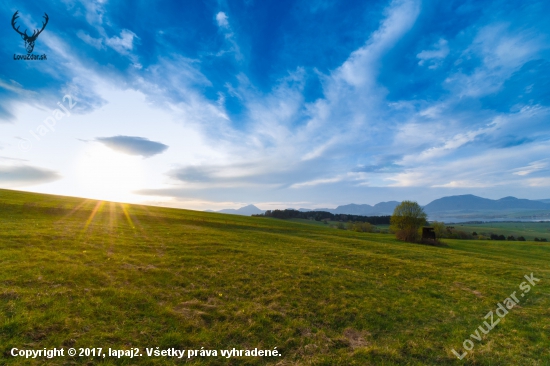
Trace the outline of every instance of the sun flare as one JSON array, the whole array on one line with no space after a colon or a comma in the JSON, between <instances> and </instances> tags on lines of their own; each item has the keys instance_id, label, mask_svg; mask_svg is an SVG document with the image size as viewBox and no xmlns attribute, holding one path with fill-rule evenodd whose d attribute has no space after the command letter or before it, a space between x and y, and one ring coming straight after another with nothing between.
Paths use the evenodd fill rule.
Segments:
<instances>
[{"instance_id":1,"label":"sun flare","mask_svg":"<svg viewBox=\"0 0 550 366\"><path fill-rule=\"evenodd\" d=\"M77 166L79 181L85 197L110 201L129 202L136 202L139 197L131 192L143 187L142 186L144 176L143 171L142 157L137 156L131 156L116 152L106 147L99 144L94 144L85 150L78 160Z\"/></svg>"}]
</instances>

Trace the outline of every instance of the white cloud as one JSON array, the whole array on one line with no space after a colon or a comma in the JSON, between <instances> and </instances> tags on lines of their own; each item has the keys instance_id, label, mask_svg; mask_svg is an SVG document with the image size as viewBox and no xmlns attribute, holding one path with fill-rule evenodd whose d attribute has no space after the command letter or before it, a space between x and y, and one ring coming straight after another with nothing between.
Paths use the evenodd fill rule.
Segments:
<instances>
[{"instance_id":1,"label":"white cloud","mask_svg":"<svg viewBox=\"0 0 550 366\"><path fill-rule=\"evenodd\" d=\"M533 57L542 49L546 48L540 36L535 34L531 31L515 31L511 29L509 24L492 24L485 27L480 30L466 53L470 52L479 54L483 57L483 61L486 67L491 68L516 68L529 60Z\"/></svg>"},{"instance_id":2,"label":"white cloud","mask_svg":"<svg viewBox=\"0 0 550 366\"><path fill-rule=\"evenodd\" d=\"M447 57L450 51L449 49L448 42L443 38L433 45L433 49L429 50L424 50L417 54L417 58L421 60L417 63L422 66L428 61L429 69L435 69L441 65L441 61Z\"/></svg>"},{"instance_id":3,"label":"white cloud","mask_svg":"<svg viewBox=\"0 0 550 366\"><path fill-rule=\"evenodd\" d=\"M116 51L121 54L126 55L133 50L134 40L137 36L132 32L124 28L121 32L120 37L114 36L110 38L106 38L105 43Z\"/></svg>"},{"instance_id":4,"label":"white cloud","mask_svg":"<svg viewBox=\"0 0 550 366\"><path fill-rule=\"evenodd\" d=\"M221 32L223 33L226 41L229 45L229 49L220 50L215 56L222 56L228 53L234 53L236 61L241 61L243 58L240 48L235 38L235 34L231 28L229 23L228 16L223 12L218 12L216 15L216 20Z\"/></svg>"},{"instance_id":5,"label":"white cloud","mask_svg":"<svg viewBox=\"0 0 550 366\"><path fill-rule=\"evenodd\" d=\"M493 186L493 183L485 182L470 180L462 180L460 181L452 181L448 183L445 184L433 185L430 187L456 188L482 188L489 187Z\"/></svg>"},{"instance_id":6,"label":"white cloud","mask_svg":"<svg viewBox=\"0 0 550 366\"><path fill-rule=\"evenodd\" d=\"M531 187L550 187L550 177L547 177L543 178L536 178L528 179L527 181L527 185Z\"/></svg>"},{"instance_id":7,"label":"white cloud","mask_svg":"<svg viewBox=\"0 0 550 366\"><path fill-rule=\"evenodd\" d=\"M142 68L137 55L133 53L135 42L139 37L133 32L127 29L122 29L119 36L109 36L109 32L107 32L104 25L110 25L110 21L104 19L106 14L105 7L107 0L78 0L85 7L85 17L89 24L92 25L100 36L99 38L95 38L82 30L77 31L77 36L86 43L99 50L104 49L108 46L120 54L129 58L135 68L140 69ZM67 5L70 10L74 8L74 4L66 0ZM78 9L75 15L82 15Z\"/></svg>"},{"instance_id":8,"label":"white cloud","mask_svg":"<svg viewBox=\"0 0 550 366\"><path fill-rule=\"evenodd\" d=\"M526 166L521 168L515 169L514 175L523 176L525 176L538 171L548 168L549 164L548 163L548 159L544 159L537 161L533 162Z\"/></svg>"},{"instance_id":9,"label":"white cloud","mask_svg":"<svg viewBox=\"0 0 550 366\"><path fill-rule=\"evenodd\" d=\"M37 94L37 92L23 88L23 86L14 80L9 79L9 82L3 81L5 80L0 79L0 88L16 93L16 94L28 96L32 97L32 96Z\"/></svg>"},{"instance_id":10,"label":"white cloud","mask_svg":"<svg viewBox=\"0 0 550 366\"><path fill-rule=\"evenodd\" d=\"M216 16L216 20L218 24L219 27L224 28L229 28L229 24L227 15L223 12L218 12Z\"/></svg>"},{"instance_id":11,"label":"white cloud","mask_svg":"<svg viewBox=\"0 0 550 366\"><path fill-rule=\"evenodd\" d=\"M548 48L541 35L528 30L511 30L509 24L491 24L480 29L469 47L463 51L461 57L454 63L459 64L464 60L473 58L481 60L481 64L470 73L466 73L460 69L446 79L444 85L459 97L481 97L498 91L506 80L515 72L521 68L525 63L538 57L542 51Z\"/></svg>"},{"instance_id":12,"label":"white cloud","mask_svg":"<svg viewBox=\"0 0 550 366\"><path fill-rule=\"evenodd\" d=\"M342 181L345 177L333 177L335 178L317 179L300 183L296 183L290 186L290 188L298 188L314 186L321 184L325 184L334 183Z\"/></svg>"},{"instance_id":13,"label":"white cloud","mask_svg":"<svg viewBox=\"0 0 550 366\"><path fill-rule=\"evenodd\" d=\"M94 25L99 25L103 24L103 18L105 11L103 5L108 1L104 0L80 0L84 6L86 10L85 17L89 24Z\"/></svg>"},{"instance_id":14,"label":"white cloud","mask_svg":"<svg viewBox=\"0 0 550 366\"><path fill-rule=\"evenodd\" d=\"M470 142L474 141L480 135L493 132L498 126L495 122L486 127L470 131L463 133L459 133L444 141L441 145L428 148L424 150L419 154L409 155L403 158L403 163L420 162L436 158L440 158L446 155Z\"/></svg>"},{"instance_id":15,"label":"white cloud","mask_svg":"<svg viewBox=\"0 0 550 366\"><path fill-rule=\"evenodd\" d=\"M403 172L385 175L386 179L390 182L389 186L398 187L444 187L448 188L514 186L518 186L541 180L543 178L533 178L533 180L528 180L514 173L525 169L525 161L532 161L534 157L540 156L544 150L549 148L547 141L536 144L528 144L505 149L473 149L469 151L458 151L445 159L434 159L419 162L411 159Z\"/></svg>"},{"instance_id":16,"label":"white cloud","mask_svg":"<svg viewBox=\"0 0 550 366\"><path fill-rule=\"evenodd\" d=\"M390 49L413 25L420 11L420 4L416 1L398 1L394 0L386 11L388 16L382 21L378 30L373 33L365 45L352 53L342 66L337 69L334 75L336 80L343 81L349 85L358 87L373 83L377 68L377 63L382 55Z\"/></svg>"},{"instance_id":17,"label":"white cloud","mask_svg":"<svg viewBox=\"0 0 550 366\"><path fill-rule=\"evenodd\" d=\"M104 49L105 47L103 44L103 40L100 38L96 38L92 37L88 34L81 30L77 31L77 36L86 43L92 46L97 49Z\"/></svg>"}]
</instances>

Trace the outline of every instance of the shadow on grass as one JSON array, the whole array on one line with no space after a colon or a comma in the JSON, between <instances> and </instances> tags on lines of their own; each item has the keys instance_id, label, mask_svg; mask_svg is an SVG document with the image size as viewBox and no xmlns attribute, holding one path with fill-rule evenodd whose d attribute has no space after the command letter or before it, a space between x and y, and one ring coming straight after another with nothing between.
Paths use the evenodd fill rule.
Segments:
<instances>
[{"instance_id":1,"label":"shadow on grass","mask_svg":"<svg viewBox=\"0 0 550 366\"><path fill-rule=\"evenodd\" d=\"M423 239L415 241L409 241L397 239L399 241L406 243L417 244L435 247L449 248L449 245L442 241L438 239Z\"/></svg>"},{"instance_id":2,"label":"shadow on grass","mask_svg":"<svg viewBox=\"0 0 550 366\"><path fill-rule=\"evenodd\" d=\"M418 244L431 246L438 247L449 247L449 245L438 239L422 239L416 243Z\"/></svg>"}]
</instances>

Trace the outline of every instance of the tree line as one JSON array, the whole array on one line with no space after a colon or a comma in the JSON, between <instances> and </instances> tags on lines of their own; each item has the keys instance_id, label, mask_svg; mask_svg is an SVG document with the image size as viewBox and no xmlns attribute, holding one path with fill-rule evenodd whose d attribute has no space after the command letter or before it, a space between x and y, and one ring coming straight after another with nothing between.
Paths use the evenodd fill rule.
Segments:
<instances>
[{"instance_id":1,"label":"tree line","mask_svg":"<svg viewBox=\"0 0 550 366\"><path fill-rule=\"evenodd\" d=\"M339 214L335 214L324 211L308 211L304 212L292 209L278 210L269 210L262 214L251 216L266 217L271 217L279 219L291 219L295 218L322 221L334 221L338 222L337 228L350 230L360 232L380 232L382 231L372 225L390 225L390 232L395 233L396 237L401 240L411 242L423 242L433 244L438 244L440 239L444 238L459 239L482 239L516 241L525 241L526 239L522 236L515 237L511 235L507 237L499 234L471 233L456 229L454 226L446 226L444 223L435 221L430 223L429 229L433 230L434 237L424 239L422 227L428 225L427 216L423 209L417 202L411 201L403 201L394 210L393 215L389 216L370 216ZM547 238L535 238L534 241L547 242Z\"/></svg>"},{"instance_id":2,"label":"tree line","mask_svg":"<svg viewBox=\"0 0 550 366\"><path fill-rule=\"evenodd\" d=\"M292 209L286 209L284 210L268 210L263 214L253 215L251 216L264 217L271 217L281 219L290 219L295 218L319 221L327 220L345 222L356 222L369 223L373 225L390 225L390 216L366 216L342 214L335 214L324 211L310 211L304 212Z\"/></svg>"}]
</instances>

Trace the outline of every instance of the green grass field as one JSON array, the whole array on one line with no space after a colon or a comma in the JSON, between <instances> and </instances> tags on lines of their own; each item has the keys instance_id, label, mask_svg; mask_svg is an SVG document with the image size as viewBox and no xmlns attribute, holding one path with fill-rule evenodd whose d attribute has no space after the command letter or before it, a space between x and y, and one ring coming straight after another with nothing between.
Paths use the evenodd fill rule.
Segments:
<instances>
[{"instance_id":1,"label":"green grass field","mask_svg":"<svg viewBox=\"0 0 550 366\"><path fill-rule=\"evenodd\" d=\"M488 237L491 233L508 236L512 235L515 237L522 236L529 240L534 240L534 238L546 238L550 241L550 222L490 222L492 223L474 224L449 224L449 226L453 226L457 229L466 231L470 233L475 232L479 234L485 233Z\"/></svg>"},{"instance_id":2,"label":"green grass field","mask_svg":"<svg viewBox=\"0 0 550 366\"><path fill-rule=\"evenodd\" d=\"M114 203L0 190L0 365L169 365L180 364L203 365L550 365L550 249L549 243L446 240L446 246L437 247L397 242L392 235L359 233L296 222ZM517 289L530 272L541 281L489 333L483 335L461 362L450 349L463 353L462 343L484 322L484 316ZM13 347L23 349L101 347L105 350L139 348L142 358L74 357L26 359L9 355ZM196 357L192 358L146 357L146 348L183 349L275 349L283 355L276 357Z\"/></svg>"}]
</instances>

